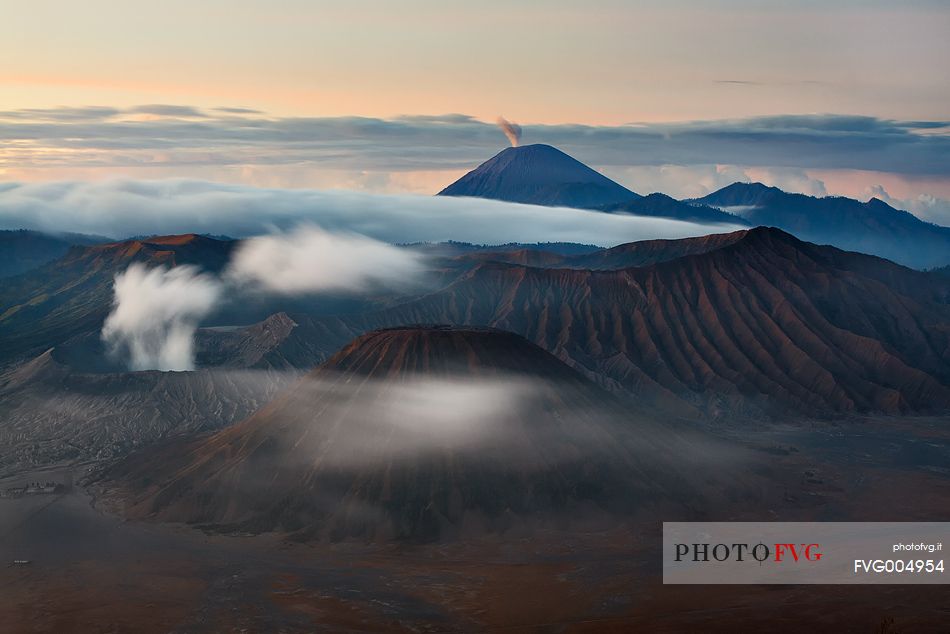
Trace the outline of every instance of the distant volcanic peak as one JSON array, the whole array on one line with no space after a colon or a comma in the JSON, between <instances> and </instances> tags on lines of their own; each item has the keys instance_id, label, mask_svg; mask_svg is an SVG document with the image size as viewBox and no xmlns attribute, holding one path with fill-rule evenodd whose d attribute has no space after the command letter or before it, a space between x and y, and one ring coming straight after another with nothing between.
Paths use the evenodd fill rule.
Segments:
<instances>
[{"instance_id":1,"label":"distant volcanic peak","mask_svg":"<svg viewBox=\"0 0 950 634\"><path fill-rule=\"evenodd\" d=\"M652 193L646 196L627 200L620 203L603 206L602 210L610 212L624 212L639 215L658 217L666 217L676 219L739 225L744 225L748 224L743 218L723 211L718 208L693 201L680 201L662 193Z\"/></svg>"},{"instance_id":2,"label":"distant volcanic peak","mask_svg":"<svg viewBox=\"0 0 950 634\"><path fill-rule=\"evenodd\" d=\"M762 193L763 192L783 192L780 188L773 186L768 186L761 182L756 181L751 183L743 182L736 182L728 187L743 188L750 191Z\"/></svg>"},{"instance_id":3,"label":"distant volcanic peak","mask_svg":"<svg viewBox=\"0 0 950 634\"><path fill-rule=\"evenodd\" d=\"M606 205L602 208L607 211L634 211L646 209L657 211L667 211L687 204L679 201L663 193L655 192L647 195L628 199L621 202Z\"/></svg>"},{"instance_id":4,"label":"distant volcanic peak","mask_svg":"<svg viewBox=\"0 0 950 634\"><path fill-rule=\"evenodd\" d=\"M507 148L495 156L506 155L514 156L519 155L525 157L534 157L555 156L568 159L574 162L581 163L566 153L548 144L538 143L530 144Z\"/></svg>"},{"instance_id":5,"label":"distant volcanic peak","mask_svg":"<svg viewBox=\"0 0 950 634\"><path fill-rule=\"evenodd\" d=\"M316 373L331 371L353 373L381 378L404 374L487 374L518 373L555 378L576 380L580 377L552 355L518 335L507 331L489 328L461 327L442 325L412 325L372 331L357 338L338 352L319 368Z\"/></svg>"},{"instance_id":6,"label":"distant volcanic peak","mask_svg":"<svg viewBox=\"0 0 950 634\"><path fill-rule=\"evenodd\" d=\"M677 200L666 194L659 192L654 192L647 195L643 196L643 200L649 200L657 202L662 202L670 204L678 202Z\"/></svg>"},{"instance_id":7,"label":"distant volcanic peak","mask_svg":"<svg viewBox=\"0 0 950 634\"><path fill-rule=\"evenodd\" d=\"M790 195L779 188L765 185L759 182L750 183L736 182L696 200L700 202L717 206L728 207L751 206L759 205L777 196Z\"/></svg>"},{"instance_id":8,"label":"distant volcanic peak","mask_svg":"<svg viewBox=\"0 0 950 634\"><path fill-rule=\"evenodd\" d=\"M696 201L726 209L739 207L745 220L754 225L778 226L788 230L804 240L819 244L832 244L844 250L873 254L907 266L924 269L947 264L950 251L950 228L928 223L905 211L898 210L876 199L866 202L840 196L816 197L798 193L789 193L759 184L737 183Z\"/></svg>"},{"instance_id":9,"label":"distant volcanic peak","mask_svg":"<svg viewBox=\"0 0 950 634\"><path fill-rule=\"evenodd\" d=\"M786 193L778 187L766 185L760 182L740 182L738 181L718 190L720 192L738 192L759 195L767 193Z\"/></svg>"},{"instance_id":10,"label":"distant volcanic peak","mask_svg":"<svg viewBox=\"0 0 950 634\"><path fill-rule=\"evenodd\" d=\"M507 148L482 165L486 166L497 159L498 167L509 169L528 169L533 171L516 174L525 184L559 182L572 183L595 184L620 187L629 199L633 193L559 149L546 144L533 144Z\"/></svg>"},{"instance_id":11,"label":"distant volcanic peak","mask_svg":"<svg viewBox=\"0 0 950 634\"><path fill-rule=\"evenodd\" d=\"M638 196L634 193L552 146L543 144L534 144L507 148L479 166L443 190L438 195L478 197L549 206L567 206L590 208L629 200Z\"/></svg>"}]
</instances>

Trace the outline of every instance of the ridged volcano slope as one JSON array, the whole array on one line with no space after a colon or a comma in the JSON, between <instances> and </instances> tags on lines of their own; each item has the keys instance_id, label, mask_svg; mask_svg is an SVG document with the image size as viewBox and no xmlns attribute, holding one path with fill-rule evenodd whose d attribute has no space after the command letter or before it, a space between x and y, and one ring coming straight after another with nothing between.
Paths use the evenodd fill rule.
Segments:
<instances>
[{"instance_id":1,"label":"ridged volcano slope","mask_svg":"<svg viewBox=\"0 0 950 634\"><path fill-rule=\"evenodd\" d=\"M370 332L351 343L291 390L242 423L186 447L176 446L139 455L110 474L131 490L130 515L196 523L226 530L295 532L303 537L430 540L462 533L503 530L512 525L547 520L570 522L580 517L632 511L665 499L672 505L684 495L668 444L650 423L640 420L617 400L538 347L513 334L491 330L417 327Z\"/></svg>"},{"instance_id":2,"label":"ridged volcano slope","mask_svg":"<svg viewBox=\"0 0 950 634\"><path fill-rule=\"evenodd\" d=\"M313 320L300 316L284 340L259 357L259 365L298 364L362 331L407 323L443 323L487 325L519 333L606 386L667 402L673 396L713 413L760 413L764 408L777 415L838 412L944 412L950 408L950 281L940 276L917 272L875 257L805 243L777 229L759 228L733 234L683 241L683 245L656 245L662 258L668 251L697 252L649 266L605 271L540 268L497 262L480 263L444 290L384 311L334 320ZM634 244L629 254L645 253Z\"/></svg>"},{"instance_id":3,"label":"ridged volcano slope","mask_svg":"<svg viewBox=\"0 0 950 634\"><path fill-rule=\"evenodd\" d=\"M219 240L193 234L132 240L91 246L75 246L59 259L21 275L5 279L0 287L0 365L18 357L34 356L79 334L99 330L112 305L114 275L136 262L152 266L175 266L187 264L215 272L224 267L236 242Z\"/></svg>"}]
</instances>

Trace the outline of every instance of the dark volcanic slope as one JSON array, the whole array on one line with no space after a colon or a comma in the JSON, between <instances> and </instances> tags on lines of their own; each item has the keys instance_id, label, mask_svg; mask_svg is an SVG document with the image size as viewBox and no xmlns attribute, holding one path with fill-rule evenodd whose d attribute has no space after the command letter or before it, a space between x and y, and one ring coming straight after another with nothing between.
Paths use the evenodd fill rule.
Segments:
<instances>
[{"instance_id":1,"label":"dark volcanic slope","mask_svg":"<svg viewBox=\"0 0 950 634\"><path fill-rule=\"evenodd\" d=\"M573 509L629 511L668 496L680 480L670 472L661 480L652 477L665 447L617 400L524 338L506 332L438 327L412 327L372 332L353 341L293 389L246 421L186 448L175 447L138 456L111 474L132 489L131 514L167 520L194 522L231 530L292 531L310 537L341 537L428 539L469 531L502 530L514 523L547 518Z\"/></svg>"},{"instance_id":2,"label":"dark volcanic slope","mask_svg":"<svg viewBox=\"0 0 950 634\"><path fill-rule=\"evenodd\" d=\"M609 212L623 212L636 215L662 217L700 222L723 223L744 226L750 224L741 217L720 210L716 208L700 204L680 201L661 193L654 193L639 198L605 206L600 209Z\"/></svg>"},{"instance_id":3,"label":"dark volcanic slope","mask_svg":"<svg viewBox=\"0 0 950 634\"><path fill-rule=\"evenodd\" d=\"M950 264L950 228L924 222L908 212L896 209L876 198L865 202L843 197L814 197L786 192L760 183L735 183L694 202L727 209L733 208L752 225L773 226L791 232L801 239L823 244L831 244L843 249L877 255L914 268L924 269Z\"/></svg>"},{"instance_id":4,"label":"dark volcanic slope","mask_svg":"<svg viewBox=\"0 0 950 634\"><path fill-rule=\"evenodd\" d=\"M554 147L542 144L507 148L441 191L438 195L477 197L548 206L563 206L581 208L594 208L635 199L637 195Z\"/></svg>"},{"instance_id":5,"label":"dark volcanic slope","mask_svg":"<svg viewBox=\"0 0 950 634\"><path fill-rule=\"evenodd\" d=\"M439 319L484 323L518 332L579 367L603 375L637 391L653 384L680 396L695 393L711 399L744 400L761 396L800 410L871 411L943 410L950 407L950 316L946 285L934 285L931 277L873 258L808 244L778 230L757 229L725 247L643 268L604 272L548 270L487 263L442 293L405 306L386 317L410 321Z\"/></svg>"},{"instance_id":6,"label":"dark volcanic slope","mask_svg":"<svg viewBox=\"0 0 950 634\"><path fill-rule=\"evenodd\" d=\"M745 230L724 234L715 234L694 238L673 240L663 239L634 242L578 254L565 254L546 250L542 245L536 248L504 249L486 249L457 256L454 260L446 265L446 271L459 272L484 262L498 262L542 268L564 268L598 270L611 270L652 265L690 255L705 253L733 243L743 238Z\"/></svg>"},{"instance_id":7,"label":"dark volcanic slope","mask_svg":"<svg viewBox=\"0 0 950 634\"><path fill-rule=\"evenodd\" d=\"M0 277L14 276L38 267L62 256L74 245L89 244L106 241L95 237L76 234L68 234L56 236L29 230L2 230L0 234Z\"/></svg>"},{"instance_id":8,"label":"dark volcanic slope","mask_svg":"<svg viewBox=\"0 0 950 634\"><path fill-rule=\"evenodd\" d=\"M684 399L713 413L768 409L778 414L865 411L947 411L950 399L950 281L935 275L916 272L881 259L805 243L777 229L759 229L656 247L662 251L698 252L650 266L607 271L546 269L494 262L481 263L442 291L382 312L347 319L311 320L301 316L282 342L259 356L261 365L298 364L334 347L353 334L382 326L425 322L488 325L518 332L583 372L609 386L645 396Z\"/></svg>"},{"instance_id":9,"label":"dark volcanic slope","mask_svg":"<svg viewBox=\"0 0 950 634\"><path fill-rule=\"evenodd\" d=\"M600 389L542 349L514 333L491 329L460 328L436 325L413 327L396 327L372 332L357 338L339 351L324 365L324 369L383 379L405 377L409 375L446 375L495 376L507 373L522 374L545 380L561 382L566 392L585 394L585 404L590 404L589 399L604 396Z\"/></svg>"},{"instance_id":10,"label":"dark volcanic slope","mask_svg":"<svg viewBox=\"0 0 950 634\"><path fill-rule=\"evenodd\" d=\"M39 353L78 334L99 329L110 309L114 276L135 261L154 266L195 265L215 272L226 264L234 243L195 235L162 237L72 248L61 258L24 274L6 279L0 287L0 365L15 358Z\"/></svg>"},{"instance_id":11,"label":"dark volcanic slope","mask_svg":"<svg viewBox=\"0 0 950 634\"><path fill-rule=\"evenodd\" d=\"M571 268L577 268L597 270L614 270L626 268L648 266L665 262L686 256L707 253L735 243L744 238L747 232L743 230L724 234L713 234L701 237L675 240L650 240L624 244L611 248L570 258L564 262Z\"/></svg>"}]
</instances>

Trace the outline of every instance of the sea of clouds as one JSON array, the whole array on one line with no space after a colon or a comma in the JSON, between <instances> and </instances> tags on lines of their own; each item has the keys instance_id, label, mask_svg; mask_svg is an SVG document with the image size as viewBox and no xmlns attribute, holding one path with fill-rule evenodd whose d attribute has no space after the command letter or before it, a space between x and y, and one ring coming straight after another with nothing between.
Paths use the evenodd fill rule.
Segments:
<instances>
[{"instance_id":1,"label":"sea of clouds","mask_svg":"<svg viewBox=\"0 0 950 634\"><path fill-rule=\"evenodd\" d=\"M409 288L425 270L422 254L393 245L452 240L482 244L572 242L609 246L644 239L691 237L739 229L739 225L702 223L565 208L543 207L474 198L391 195L303 189L269 189L182 179L149 181L57 182L0 185L0 228L93 234L118 239L132 236L200 233L245 238L220 276L188 267L147 269L137 264L116 276L113 308L101 334L112 354L125 360L131 369L187 370L194 367L193 338L199 322L213 311L222 298L262 292L288 295L342 291L356 293L376 288Z\"/></svg>"},{"instance_id":2,"label":"sea of clouds","mask_svg":"<svg viewBox=\"0 0 950 634\"><path fill-rule=\"evenodd\" d=\"M301 189L272 189L183 179L153 180L120 180L0 184L0 229L28 229L95 234L117 239L138 235L194 233L247 237L291 229L304 222L334 233L351 232L392 243L433 242L455 240L483 244L566 241L609 246L642 239L691 237L738 228L730 225L718 225L563 208L543 207L483 199L408 195L387 195L345 191Z\"/></svg>"}]
</instances>

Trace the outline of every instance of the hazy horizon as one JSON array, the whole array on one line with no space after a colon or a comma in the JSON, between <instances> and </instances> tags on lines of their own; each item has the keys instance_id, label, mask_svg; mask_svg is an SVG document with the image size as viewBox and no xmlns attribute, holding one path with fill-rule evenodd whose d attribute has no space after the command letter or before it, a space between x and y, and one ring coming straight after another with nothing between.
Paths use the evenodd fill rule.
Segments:
<instances>
[{"instance_id":1,"label":"hazy horizon","mask_svg":"<svg viewBox=\"0 0 950 634\"><path fill-rule=\"evenodd\" d=\"M188 178L273 188L342 189L367 192L433 194L508 144L494 120L501 114L524 128L524 143L551 143L638 193L660 191L679 198L701 196L734 181L752 180L807 194L880 198L930 221L950 225L950 84L945 80L950 16L937 1L794 3L737 0L654 2L550 2L542 11L489 1L475 6L448 6L419 0L394 6L378 1L305 3L298 0L187 3L177 0L153 7L98 0L81 5L41 2L8 8L0 53L11 65L0 74L0 182Z\"/></svg>"}]
</instances>

